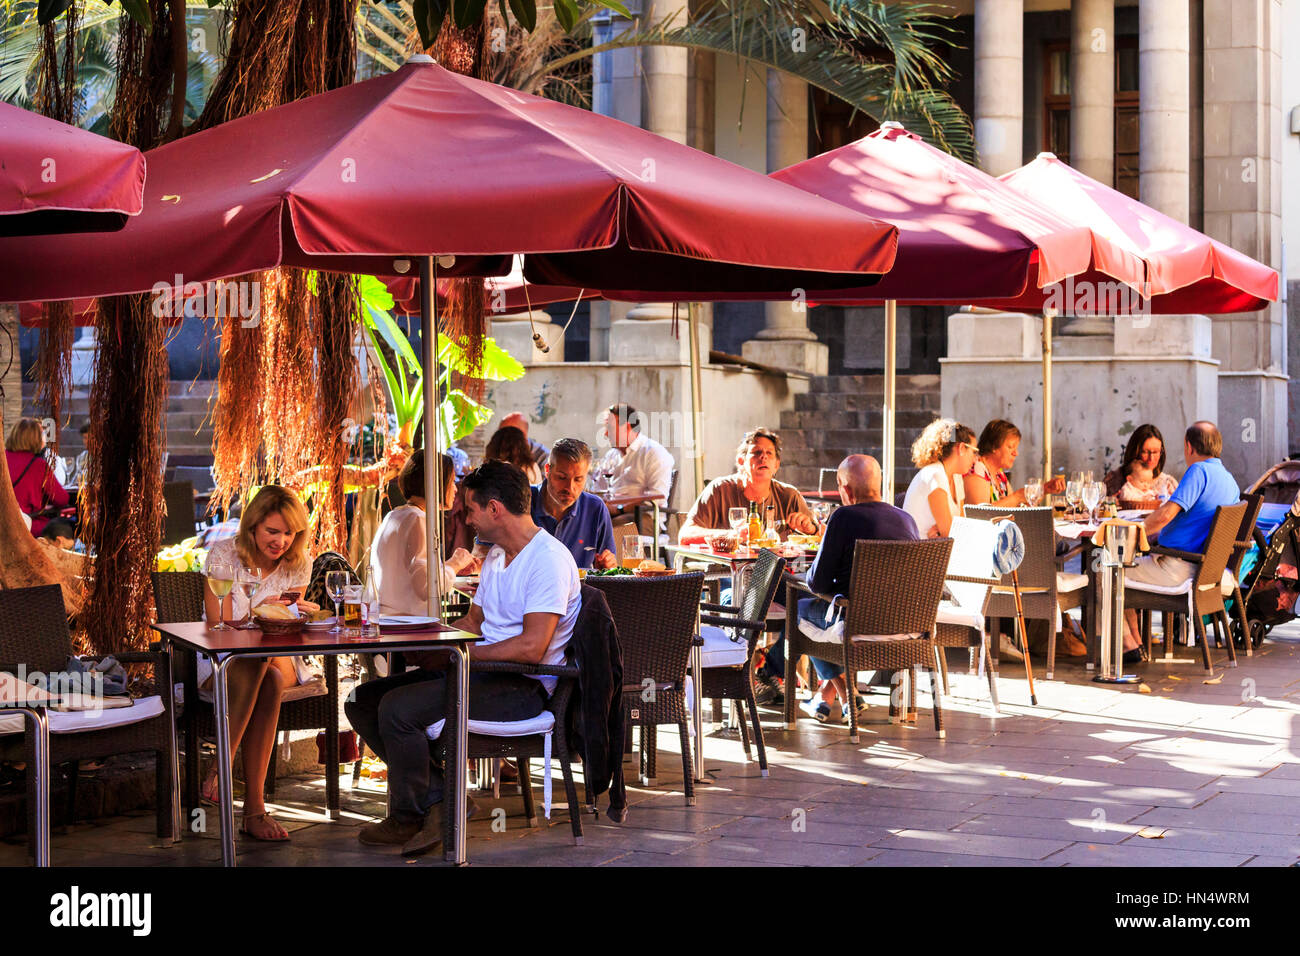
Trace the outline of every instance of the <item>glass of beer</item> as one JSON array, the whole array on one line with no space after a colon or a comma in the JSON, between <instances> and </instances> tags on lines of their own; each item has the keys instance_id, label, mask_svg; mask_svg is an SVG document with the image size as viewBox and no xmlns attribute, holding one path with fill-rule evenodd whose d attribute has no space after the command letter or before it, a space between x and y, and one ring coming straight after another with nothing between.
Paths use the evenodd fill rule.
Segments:
<instances>
[{"instance_id":1,"label":"glass of beer","mask_svg":"<svg viewBox=\"0 0 1300 956\"><path fill-rule=\"evenodd\" d=\"M347 636L356 637L361 636L362 626L362 586L353 584L343 588L342 605L343 630Z\"/></svg>"},{"instance_id":2,"label":"glass of beer","mask_svg":"<svg viewBox=\"0 0 1300 956\"><path fill-rule=\"evenodd\" d=\"M622 566L627 569L634 570L644 561L652 557L653 539L648 536L640 536L632 535L623 539L623 556Z\"/></svg>"}]
</instances>

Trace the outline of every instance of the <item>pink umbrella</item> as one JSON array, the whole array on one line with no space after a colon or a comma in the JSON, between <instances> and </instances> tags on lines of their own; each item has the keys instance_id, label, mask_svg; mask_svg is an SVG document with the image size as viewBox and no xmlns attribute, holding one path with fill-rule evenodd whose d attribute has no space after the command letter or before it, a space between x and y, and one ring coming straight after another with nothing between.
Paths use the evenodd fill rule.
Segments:
<instances>
[{"instance_id":1,"label":"pink umbrella","mask_svg":"<svg viewBox=\"0 0 1300 956\"><path fill-rule=\"evenodd\" d=\"M1057 213L1122 247L1146 263L1145 311L1172 314L1192 312L1216 314L1259 310L1279 297L1278 272L1227 246L1075 170L1050 153L1042 153L1032 162L999 178L1006 184L1033 201L1051 205ZM989 304L999 308L1040 311L1053 290L1030 286L1020 297Z\"/></svg>"},{"instance_id":2,"label":"pink umbrella","mask_svg":"<svg viewBox=\"0 0 1300 956\"><path fill-rule=\"evenodd\" d=\"M118 229L141 211L146 162L138 149L19 108L0 102L0 236L25 236L69 232L98 232Z\"/></svg>"}]
</instances>

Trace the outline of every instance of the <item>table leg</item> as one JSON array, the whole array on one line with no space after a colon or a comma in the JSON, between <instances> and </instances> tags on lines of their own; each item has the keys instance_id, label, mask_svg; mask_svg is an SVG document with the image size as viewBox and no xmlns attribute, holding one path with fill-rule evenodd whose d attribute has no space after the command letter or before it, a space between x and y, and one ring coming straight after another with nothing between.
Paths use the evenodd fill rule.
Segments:
<instances>
[{"instance_id":1,"label":"table leg","mask_svg":"<svg viewBox=\"0 0 1300 956\"><path fill-rule=\"evenodd\" d=\"M466 649L453 645L450 649L456 676L454 683L455 754L448 759L452 787L449 801L444 797L450 815L450 831L451 844L444 847L444 859L459 865L466 864L466 840L465 825L467 776L466 769L466 755L468 751L468 709L469 655ZM450 717L452 708L448 708Z\"/></svg>"},{"instance_id":2,"label":"table leg","mask_svg":"<svg viewBox=\"0 0 1300 956\"><path fill-rule=\"evenodd\" d=\"M181 841L181 793L178 740L174 692L169 710L170 718L170 733L172 788L172 843ZM173 648L170 641L164 639L163 644L167 660L168 686L169 690L173 684L174 664ZM189 760L197 760L197 754L187 755Z\"/></svg>"},{"instance_id":3,"label":"table leg","mask_svg":"<svg viewBox=\"0 0 1300 956\"><path fill-rule=\"evenodd\" d=\"M695 733L694 765L696 782L705 782L703 747L702 653L701 646L692 646L691 657L693 711L692 715Z\"/></svg>"},{"instance_id":4,"label":"table leg","mask_svg":"<svg viewBox=\"0 0 1300 956\"><path fill-rule=\"evenodd\" d=\"M1092 558L1094 549L1090 539L1085 539L1081 544L1080 558L1082 571L1086 577L1081 614L1081 622L1085 640L1088 646L1088 657L1086 663L1086 670L1092 670L1096 667L1100 653L1097 611L1098 581Z\"/></svg>"},{"instance_id":5,"label":"table leg","mask_svg":"<svg viewBox=\"0 0 1300 956\"><path fill-rule=\"evenodd\" d=\"M29 717L33 726L34 772L36 776L35 839L35 866L46 868L50 867L49 743L48 720L43 708L17 708Z\"/></svg>"},{"instance_id":6,"label":"table leg","mask_svg":"<svg viewBox=\"0 0 1300 956\"><path fill-rule=\"evenodd\" d=\"M223 866L236 867L233 800L233 790L228 709L227 667L236 657L228 656L213 661L214 675L214 698L216 733L216 758L218 771L220 832Z\"/></svg>"}]
</instances>

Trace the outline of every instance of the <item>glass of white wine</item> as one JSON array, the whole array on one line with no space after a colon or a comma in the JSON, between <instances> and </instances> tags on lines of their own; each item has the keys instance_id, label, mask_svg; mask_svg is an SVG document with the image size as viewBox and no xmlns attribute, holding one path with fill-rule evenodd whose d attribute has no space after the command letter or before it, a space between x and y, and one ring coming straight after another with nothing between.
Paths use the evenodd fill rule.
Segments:
<instances>
[{"instance_id":1,"label":"glass of white wine","mask_svg":"<svg viewBox=\"0 0 1300 956\"><path fill-rule=\"evenodd\" d=\"M1089 520L1094 517L1097 506L1101 499L1104 488L1101 483L1093 481L1087 481L1082 484L1081 493L1081 499Z\"/></svg>"},{"instance_id":2,"label":"glass of white wine","mask_svg":"<svg viewBox=\"0 0 1300 956\"><path fill-rule=\"evenodd\" d=\"M233 588L236 576L236 569L228 565L219 564L208 567L207 572L207 583L212 592L218 599L219 605L218 622L211 626L211 630L225 630L234 629L224 622L224 612L225 600Z\"/></svg>"},{"instance_id":3,"label":"glass of white wine","mask_svg":"<svg viewBox=\"0 0 1300 956\"><path fill-rule=\"evenodd\" d=\"M1073 514L1078 511L1081 504L1082 494L1082 482L1079 480L1072 480L1066 483L1066 498L1069 513Z\"/></svg>"},{"instance_id":4,"label":"glass of white wine","mask_svg":"<svg viewBox=\"0 0 1300 956\"><path fill-rule=\"evenodd\" d=\"M261 586L263 574L262 569L255 566L239 568L237 582L239 587L246 597L249 608L248 620L244 624L238 625L236 629L245 629L254 630L258 629L252 610L252 600L254 595Z\"/></svg>"}]
</instances>

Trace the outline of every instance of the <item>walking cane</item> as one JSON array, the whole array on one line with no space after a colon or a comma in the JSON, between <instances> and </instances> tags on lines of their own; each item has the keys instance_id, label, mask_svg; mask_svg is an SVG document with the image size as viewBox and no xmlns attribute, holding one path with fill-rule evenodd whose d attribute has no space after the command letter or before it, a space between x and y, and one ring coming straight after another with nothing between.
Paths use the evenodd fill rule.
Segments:
<instances>
[{"instance_id":1,"label":"walking cane","mask_svg":"<svg viewBox=\"0 0 1300 956\"><path fill-rule=\"evenodd\" d=\"M1011 574L1013 591L1018 625L1021 638L1026 673L1032 705L1037 706L1036 694L1028 644L1027 634L1017 570L1011 570Z\"/></svg>"}]
</instances>

